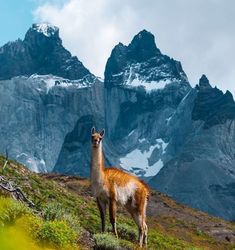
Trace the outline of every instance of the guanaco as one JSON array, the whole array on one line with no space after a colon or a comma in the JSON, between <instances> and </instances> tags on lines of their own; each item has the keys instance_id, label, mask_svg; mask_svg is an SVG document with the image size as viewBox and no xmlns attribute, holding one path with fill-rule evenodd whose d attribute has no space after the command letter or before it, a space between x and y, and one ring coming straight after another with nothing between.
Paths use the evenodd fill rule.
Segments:
<instances>
[{"instance_id":1,"label":"guanaco","mask_svg":"<svg viewBox=\"0 0 235 250\"><path fill-rule=\"evenodd\" d=\"M141 248L143 244L147 245L147 234L148 228L146 222L146 208L149 197L149 189L145 183L134 176L116 168L105 168L104 159L102 149L102 140L104 136L104 129L101 133L97 132L93 126L91 133L92 148L91 163L91 181L92 195L96 198L98 207L100 214L103 233L105 230L105 217L107 204L109 207L109 213L110 221L114 234L118 237L116 226L116 214L117 204L124 206L133 218L138 227L139 233L139 244Z\"/></svg>"}]
</instances>

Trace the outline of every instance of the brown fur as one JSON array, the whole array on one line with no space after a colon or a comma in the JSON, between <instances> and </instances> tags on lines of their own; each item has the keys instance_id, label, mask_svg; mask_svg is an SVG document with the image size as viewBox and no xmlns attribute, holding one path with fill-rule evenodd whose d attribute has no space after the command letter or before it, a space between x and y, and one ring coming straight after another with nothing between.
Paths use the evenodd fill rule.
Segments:
<instances>
[{"instance_id":1,"label":"brown fur","mask_svg":"<svg viewBox=\"0 0 235 250\"><path fill-rule=\"evenodd\" d=\"M103 155L102 150L102 139L104 134L104 130L100 133L95 132L95 129L92 129L92 149L91 172L91 179L92 189L93 195L97 198L97 202L100 213L102 225L102 231L105 231L105 218L106 208L109 204L109 209L110 221L112 225L114 234L117 236L116 223L116 215L117 203L122 203L127 210L131 214L139 229L139 243L142 248L143 243L147 244L147 235L146 214L146 210L147 202L149 198L149 189L147 185L136 177L116 168L105 168ZM134 187L131 189L129 188Z\"/></svg>"}]
</instances>

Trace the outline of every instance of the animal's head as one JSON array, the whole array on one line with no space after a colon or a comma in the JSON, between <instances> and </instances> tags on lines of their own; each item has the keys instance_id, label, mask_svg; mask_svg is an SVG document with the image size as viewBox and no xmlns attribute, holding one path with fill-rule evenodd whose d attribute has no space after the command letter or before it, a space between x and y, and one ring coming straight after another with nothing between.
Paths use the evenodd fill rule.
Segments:
<instances>
[{"instance_id":1,"label":"animal's head","mask_svg":"<svg viewBox=\"0 0 235 250\"><path fill-rule=\"evenodd\" d=\"M103 138L105 132L104 129L100 132L100 133L96 131L94 127L93 127L91 131L91 139L93 147L99 147L100 144Z\"/></svg>"}]
</instances>

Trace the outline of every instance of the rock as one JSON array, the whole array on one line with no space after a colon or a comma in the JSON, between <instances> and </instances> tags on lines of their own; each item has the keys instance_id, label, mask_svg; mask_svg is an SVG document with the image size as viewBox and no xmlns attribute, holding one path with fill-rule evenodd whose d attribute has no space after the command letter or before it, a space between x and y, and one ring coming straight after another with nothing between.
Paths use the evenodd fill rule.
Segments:
<instances>
[{"instance_id":1,"label":"rock","mask_svg":"<svg viewBox=\"0 0 235 250\"><path fill-rule=\"evenodd\" d=\"M15 76L23 75L25 76L29 76L36 73L41 75L50 74L63 77L72 80L77 79L81 79L88 75L93 76L88 69L86 69L80 61L62 46L62 41L59 36L59 30L57 27L45 24L33 24L31 28L27 32L23 41L21 39L14 42L10 42L0 48L0 80L9 79Z\"/></svg>"}]
</instances>

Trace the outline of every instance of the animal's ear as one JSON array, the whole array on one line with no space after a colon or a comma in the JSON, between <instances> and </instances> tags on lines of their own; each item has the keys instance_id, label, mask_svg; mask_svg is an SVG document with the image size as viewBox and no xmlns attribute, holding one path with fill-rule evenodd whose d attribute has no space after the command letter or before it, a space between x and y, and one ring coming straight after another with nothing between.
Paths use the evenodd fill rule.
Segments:
<instances>
[{"instance_id":1,"label":"animal's ear","mask_svg":"<svg viewBox=\"0 0 235 250\"><path fill-rule=\"evenodd\" d=\"M95 127L92 127L91 132L92 136L95 132Z\"/></svg>"},{"instance_id":2,"label":"animal's ear","mask_svg":"<svg viewBox=\"0 0 235 250\"><path fill-rule=\"evenodd\" d=\"M101 136L103 137L105 133L105 132L104 128L100 133Z\"/></svg>"}]
</instances>

